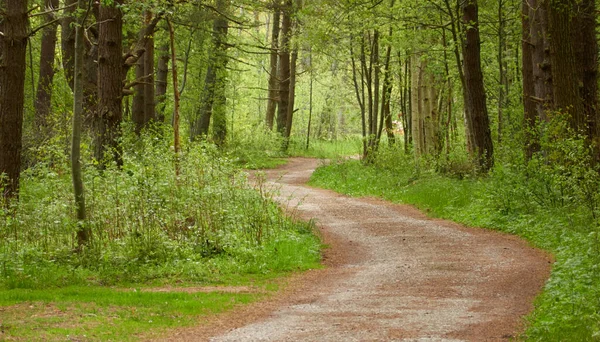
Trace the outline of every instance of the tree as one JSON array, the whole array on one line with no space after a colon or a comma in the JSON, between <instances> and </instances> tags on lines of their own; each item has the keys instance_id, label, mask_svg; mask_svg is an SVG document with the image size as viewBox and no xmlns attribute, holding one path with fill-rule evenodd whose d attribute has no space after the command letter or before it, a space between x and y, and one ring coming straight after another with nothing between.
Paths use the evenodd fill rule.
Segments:
<instances>
[{"instance_id":1,"label":"tree","mask_svg":"<svg viewBox=\"0 0 600 342\"><path fill-rule=\"evenodd\" d=\"M55 73L54 63L57 38L57 30L58 24L54 10L58 8L59 4L59 0L45 0L45 9L47 12L44 17L44 25L46 25L42 31L42 39L40 55L39 74L35 104L36 118L36 124L38 132L38 137L42 139L48 136L48 117L51 112L52 86Z\"/></svg>"},{"instance_id":2,"label":"tree","mask_svg":"<svg viewBox=\"0 0 600 342\"><path fill-rule=\"evenodd\" d=\"M24 95L26 64L26 54L29 35L29 24L27 6L29 1L19 0L0 0L0 7L4 11L0 27L0 52L1 56L0 61L0 173L7 177L0 180L0 188L4 189L2 195L7 204L9 199L18 196L19 181L21 164L22 133L24 106Z\"/></svg>"},{"instance_id":3,"label":"tree","mask_svg":"<svg viewBox=\"0 0 600 342\"><path fill-rule=\"evenodd\" d=\"M463 20L465 28L465 37L463 47L464 69L466 98L467 102L465 103L467 119L470 133L469 137L476 156L476 160L481 171L486 172L492 167L494 162L493 155L493 146L486 102L486 96L483 81L483 76L481 68L479 25L478 16L478 5L476 0L467 0L462 4Z\"/></svg>"},{"instance_id":4,"label":"tree","mask_svg":"<svg viewBox=\"0 0 600 342\"><path fill-rule=\"evenodd\" d=\"M84 75L84 56L85 52L84 39L84 27L86 16L80 15L81 20L79 20L75 29L74 55L73 74L74 72L73 86L74 92L71 149L71 169L78 224L77 235L78 246L79 250L88 243L91 237L91 231L86 225L86 210L85 197L81 161L81 144L82 118L84 114ZM86 0L78 0L78 6L79 12L83 12L87 10Z\"/></svg>"},{"instance_id":5,"label":"tree","mask_svg":"<svg viewBox=\"0 0 600 342\"><path fill-rule=\"evenodd\" d=\"M280 0L273 0L272 5L273 16L272 25L271 42L270 61L268 91L266 118L266 125L268 129L272 130L276 111L279 98L278 93L278 81L277 77L278 65L278 50L280 26Z\"/></svg>"},{"instance_id":6,"label":"tree","mask_svg":"<svg viewBox=\"0 0 600 342\"><path fill-rule=\"evenodd\" d=\"M98 82L98 97L99 101L98 110L94 118L94 146L94 156L102 166L106 165L105 153L109 151L112 155L111 160L115 160L118 166L122 164L122 160L119 149L118 142L122 117L123 79L124 79L122 53L122 28L123 24L121 8L122 0L116 0L110 4L100 3L99 15L98 68L99 75Z\"/></svg>"},{"instance_id":7,"label":"tree","mask_svg":"<svg viewBox=\"0 0 600 342\"><path fill-rule=\"evenodd\" d=\"M226 124L225 109L226 99L225 95L226 77L226 68L227 58L226 54L227 46L227 36L229 25L228 20L222 15L227 11L229 4L229 0L217 0L217 12L213 21L213 28L212 32L213 46L210 55L208 68L206 73L200 106L196 114L197 117L193 125L191 137L192 141L198 137L207 137L211 120L214 113L213 128L213 134L216 142L220 144L224 143L226 132Z\"/></svg>"},{"instance_id":8,"label":"tree","mask_svg":"<svg viewBox=\"0 0 600 342\"><path fill-rule=\"evenodd\" d=\"M276 122L277 124L277 130L280 134L285 135L286 127L290 97L290 77L291 79L290 64L291 39L292 31L292 16L293 4L292 0L285 0L282 9L281 40L279 55L279 68L278 72L279 86L279 103Z\"/></svg>"}]
</instances>

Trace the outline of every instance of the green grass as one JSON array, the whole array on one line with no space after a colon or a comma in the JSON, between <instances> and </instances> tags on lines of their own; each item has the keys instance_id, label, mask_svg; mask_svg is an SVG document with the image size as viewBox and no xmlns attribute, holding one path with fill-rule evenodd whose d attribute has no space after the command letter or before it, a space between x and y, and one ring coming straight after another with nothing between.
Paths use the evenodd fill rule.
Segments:
<instances>
[{"instance_id":1,"label":"green grass","mask_svg":"<svg viewBox=\"0 0 600 342\"><path fill-rule=\"evenodd\" d=\"M554 191L555 184L547 180L547 173L539 171L526 176L515 167L498 165L487 178L467 177L462 179L444 176L422 168L417 168L410 158L387 155L385 160L379 159L371 167L353 160L321 167L313 175L310 184L330 189L353 196L377 196L394 202L414 205L432 216L456 221L468 225L503 231L523 237L533 244L554 254L556 259L551 276L542 293L536 300L534 313L527 317L528 328L521 338L525 340L538 341L600 341L600 247L600 240L598 226L583 202L574 200L575 195L562 185L561 191ZM551 200L554 193L561 195L560 200Z\"/></svg>"},{"instance_id":2,"label":"green grass","mask_svg":"<svg viewBox=\"0 0 600 342\"><path fill-rule=\"evenodd\" d=\"M158 335L170 328L197 324L200 317L229 310L237 305L246 304L264 297L265 293L226 293L222 292L200 293L171 293L145 292L138 288L68 287L67 288L48 290L28 290L20 289L0 291L0 340L47 341L81 340L90 341L131 341Z\"/></svg>"}]
</instances>

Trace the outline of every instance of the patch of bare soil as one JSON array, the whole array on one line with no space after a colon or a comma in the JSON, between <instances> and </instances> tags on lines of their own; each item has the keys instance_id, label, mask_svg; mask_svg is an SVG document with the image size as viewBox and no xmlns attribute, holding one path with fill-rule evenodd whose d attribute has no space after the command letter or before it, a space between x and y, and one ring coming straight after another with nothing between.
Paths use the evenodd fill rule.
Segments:
<instances>
[{"instance_id":1,"label":"patch of bare soil","mask_svg":"<svg viewBox=\"0 0 600 342\"><path fill-rule=\"evenodd\" d=\"M302 219L315 219L325 242L329 246L324 255L325 269L311 271L291 277L285 290L265 301L246 306L208 319L199 326L171 332L166 341L445 341L507 341L523 330L523 316L532 310L532 302L549 276L551 257L515 237L486 230L466 227L446 221L429 218L410 206L398 205L375 199L354 199L329 191L312 188L304 185L318 164L317 160L296 158L284 167L266 172L269 182L280 188L278 200Z\"/></svg>"}]
</instances>

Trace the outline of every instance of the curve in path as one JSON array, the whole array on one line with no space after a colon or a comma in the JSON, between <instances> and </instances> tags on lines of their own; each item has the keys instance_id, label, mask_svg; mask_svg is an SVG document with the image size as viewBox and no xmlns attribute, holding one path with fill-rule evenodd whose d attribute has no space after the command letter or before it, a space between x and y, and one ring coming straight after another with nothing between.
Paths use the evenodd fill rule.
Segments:
<instances>
[{"instance_id":1,"label":"curve in path","mask_svg":"<svg viewBox=\"0 0 600 342\"><path fill-rule=\"evenodd\" d=\"M175 339L186 340L206 339L217 342L234 341L499 341L512 339L523 327L523 316L530 312L533 300L549 275L551 260L549 256L515 237L481 229L468 228L450 222L428 218L413 208L373 199L357 199L343 196L331 191L316 189L304 185L318 164L317 160L296 158L282 168L266 172L268 179L280 187L279 201L304 219L315 219L326 243L332 246L325 253L326 270L312 271L295 279L291 289L270 303L252 305L228 316L210 329L189 330Z\"/></svg>"}]
</instances>

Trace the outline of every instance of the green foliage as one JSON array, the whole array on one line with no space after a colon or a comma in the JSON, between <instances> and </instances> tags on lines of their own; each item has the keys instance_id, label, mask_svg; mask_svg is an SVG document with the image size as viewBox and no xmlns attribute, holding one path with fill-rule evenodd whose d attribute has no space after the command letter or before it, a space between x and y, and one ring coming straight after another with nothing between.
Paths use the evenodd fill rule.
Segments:
<instances>
[{"instance_id":1,"label":"green foliage","mask_svg":"<svg viewBox=\"0 0 600 342\"><path fill-rule=\"evenodd\" d=\"M70 287L52 290L25 290L21 289L0 291L0 305L4 308L0 313L0 327L2 331L2 337L8 340L49 341L81 340L90 341L116 341L146 339L158 335L166 329L181 326L189 326L197 324L197 317L228 310L237 305L251 302L263 297L262 293L193 292L155 292L147 291L143 288L104 288L103 287Z\"/></svg>"},{"instance_id":2,"label":"green foliage","mask_svg":"<svg viewBox=\"0 0 600 342\"><path fill-rule=\"evenodd\" d=\"M20 205L0 213L0 285L9 288L39 288L77 284L95 284L104 285L134 282L146 282L156 279L174 279L207 282L221 282L242 274L268 274L317 267L319 260L319 243L306 223L293 222L286 218L271 197L270 191L260 184L261 192L254 189L246 180L246 174L239 171L230 160L209 145L189 145L180 157L181 173L176 177L173 156L166 142L169 132L145 135L140 141L131 134L126 136L123 168L110 167L102 172L90 166L84 171L89 219L87 223L92 233L92 241L82 252L77 253L75 235L77 223L74 217L70 178L65 165L52 165L40 162L23 174Z\"/></svg>"},{"instance_id":3,"label":"green foliage","mask_svg":"<svg viewBox=\"0 0 600 342\"><path fill-rule=\"evenodd\" d=\"M412 204L432 215L457 221L469 225L499 230L524 237L533 244L553 253L556 259L552 273L542 295L537 299L535 311L529 316L529 326L522 338L535 341L582 341L597 340L600 336L600 289L597 285L600 280L600 238L600 222L598 218L598 202L600 198L600 177L592 162L586 142L567 130L563 118L557 117L539 129L542 133L542 151L529 162L498 162L488 178L476 178L468 173L456 178L456 167L450 166L464 163L464 159L446 161L442 175L422 166L417 166L413 159L397 151L382 150L371 165L364 165L357 161L334 163L320 168L314 173L311 184L332 189L354 196L378 196L397 202Z\"/></svg>"}]
</instances>

